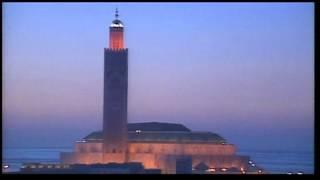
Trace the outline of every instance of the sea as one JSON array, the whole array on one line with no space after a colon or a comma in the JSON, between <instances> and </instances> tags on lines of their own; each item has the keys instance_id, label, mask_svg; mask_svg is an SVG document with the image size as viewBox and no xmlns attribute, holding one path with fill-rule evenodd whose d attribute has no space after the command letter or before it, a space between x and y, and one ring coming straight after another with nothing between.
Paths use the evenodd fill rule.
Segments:
<instances>
[{"instance_id":1,"label":"sea","mask_svg":"<svg viewBox=\"0 0 320 180\"><path fill-rule=\"evenodd\" d=\"M272 150L268 151L247 150L243 150L236 153L240 155L245 155L249 156L251 161L263 168L264 171L269 174L286 174L290 173L295 174L299 172L306 174L314 174L314 155L312 152L294 151L287 152L283 151L276 151ZM49 148L7 148L3 149L3 156L2 163L3 167L7 165L9 166L6 169L2 168L2 172L11 172L18 171L23 163L59 163L59 156L60 152L71 152L74 150L71 148Z\"/></svg>"}]
</instances>

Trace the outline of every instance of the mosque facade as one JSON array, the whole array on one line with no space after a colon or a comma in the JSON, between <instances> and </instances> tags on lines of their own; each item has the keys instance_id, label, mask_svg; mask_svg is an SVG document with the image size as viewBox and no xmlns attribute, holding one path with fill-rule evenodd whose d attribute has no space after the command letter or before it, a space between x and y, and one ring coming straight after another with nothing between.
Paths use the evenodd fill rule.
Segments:
<instances>
[{"instance_id":1,"label":"mosque facade","mask_svg":"<svg viewBox=\"0 0 320 180\"><path fill-rule=\"evenodd\" d=\"M237 155L235 145L228 143L224 138L217 134L210 132L195 132L180 124L157 122L133 123L128 123L127 118L128 73L128 50L124 44L124 24L118 18L118 13L116 10L116 17L109 28L109 48L104 48L104 89L103 112L103 126L102 131L93 132L76 142L74 152L62 152L60 155L61 162L65 164L104 164L114 162L118 163L137 162L142 163L145 168L152 169L161 169L161 173L176 173L182 162L189 162L192 169L206 168L207 170L226 169L234 168L239 169L243 172L247 171L250 167L248 156Z\"/></svg>"}]
</instances>

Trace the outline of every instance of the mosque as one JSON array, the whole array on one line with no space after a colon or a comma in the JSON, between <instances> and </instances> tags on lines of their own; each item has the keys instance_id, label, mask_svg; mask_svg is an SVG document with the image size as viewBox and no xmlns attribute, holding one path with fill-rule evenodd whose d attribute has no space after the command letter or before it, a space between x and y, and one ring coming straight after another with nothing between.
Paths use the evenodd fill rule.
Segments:
<instances>
[{"instance_id":1,"label":"mosque","mask_svg":"<svg viewBox=\"0 0 320 180\"><path fill-rule=\"evenodd\" d=\"M217 134L210 132L195 132L181 124L166 123L160 122L128 123L127 118L128 73L128 50L124 45L124 24L118 18L118 12L116 9L115 19L109 27L109 48L104 48L104 89L103 112L103 127L102 131L93 132L76 142L74 152L62 152L60 155L61 163L68 164L96 164L119 163L138 162L142 163L145 168L154 169L160 169L162 173L173 174L179 171L179 169L189 169L188 172L195 171L199 169L203 169L207 171L226 171L229 169L235 169L243 173L250 171L252 167L248 156L237 155L235 145L228 143L224 138Z\"/></svg>"}]
</instances>

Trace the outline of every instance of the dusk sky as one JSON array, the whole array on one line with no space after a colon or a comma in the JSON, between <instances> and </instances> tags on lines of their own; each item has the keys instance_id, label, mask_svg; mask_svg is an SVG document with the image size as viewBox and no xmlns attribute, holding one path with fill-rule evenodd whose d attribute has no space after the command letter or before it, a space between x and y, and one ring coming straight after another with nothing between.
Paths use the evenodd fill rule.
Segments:
<instances>
[{"instance_id":1,"label":"dusk sky","mask_svg":"<svg viewBox=\"0 0 320 180\"><path fill-rule=\"evenodd\" d=\"M292 150L313 151L314 129L314 3L3 3L3 136L5 147L71 147L75 142L91 132L102 129L103 79L103 60L104 50L108 45L109 26L114 18L114 11L118 6L120 17L125 26L125 45L129 50L128 122L154 121L180 123L196 131L211 131L219 134L241 149Z\"/></svg>"}]
</instances>

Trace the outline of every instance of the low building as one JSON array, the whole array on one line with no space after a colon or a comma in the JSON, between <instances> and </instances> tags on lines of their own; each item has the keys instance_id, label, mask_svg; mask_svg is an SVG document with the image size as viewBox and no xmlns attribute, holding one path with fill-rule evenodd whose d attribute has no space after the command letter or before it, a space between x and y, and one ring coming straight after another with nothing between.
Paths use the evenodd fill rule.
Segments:
<instances>
[{"instance_id":1,"label":"low building","mask_svg":"<svg viewBox=\"0 0 320 180\"><path fill-rule=\"evenodd\" d=\"M61 153L61 162L68 164L91 164L116 162L120 163L129 162L140 162L148 169L161 169L162 173L176 173L177 162L181 156L188 156L191 160L193 168L202 163L213 169L219 169L224 168L228 169L232 168L243 169L245 172L249 167L249 156L241 156L236 154L236 148L233 144L229 144L226 140L217 134L210 132L194 132L181 124L177 124L153 122L149 122L145 123L128 123L128 152L126 152L126 159L118 159L118 153L107 153L103 152L103 145L102 132L100 131L91 133L79 141L75 145L75 152L65 152Z\"/></svg>"},{"instance_id":2,"label":"low building","mask_svg":"<svg viewBox=\"0 0 320 180\"><path fill-rule=\"evenodd\" d=\"M50 164L32 163L24 164L21 168L19 173L28 174L160 174L160 169L145 169L141 163L135 162L131 162L129 163L119 163L97 164L75 164L71 165L65 164Z\"/></svg>"}]
</instances>

